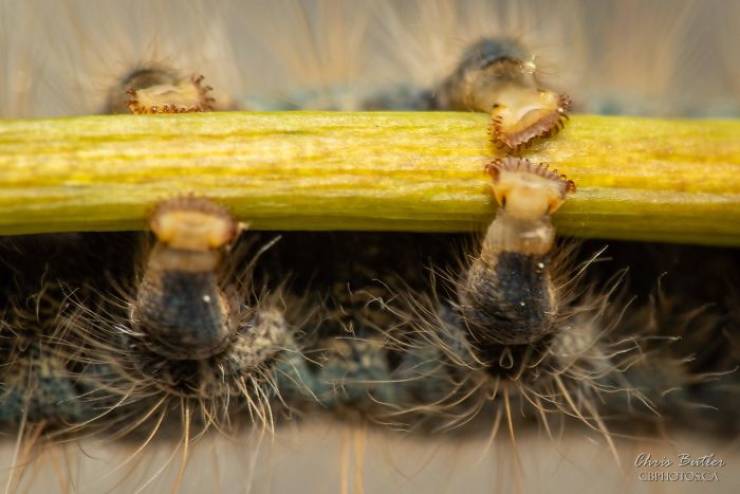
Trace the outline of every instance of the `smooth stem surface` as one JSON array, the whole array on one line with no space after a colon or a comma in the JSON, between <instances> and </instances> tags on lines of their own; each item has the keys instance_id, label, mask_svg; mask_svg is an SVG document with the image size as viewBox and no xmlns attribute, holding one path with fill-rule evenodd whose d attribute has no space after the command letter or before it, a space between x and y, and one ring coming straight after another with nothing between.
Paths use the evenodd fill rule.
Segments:
<instances>
[{"instance_id":1,"label":"smooth stem surface","mask_svg":"<svg viewBox=\"0 0 740 494\"><path fill-rule=\"evenodd\" d=\"M267 113L231 112L149 116L93 116L36 120L0 120L0 234L127 229L141 229L155 202L180 194L195 193L226 203L239 218L259 229L455 231L477 230L491 218L495 209L483 165L496 154L488 142L488 116L474 113L394 113L292 112ZM575 181L579 189L554 218L560 232L577 236L740 245L740 120L674 120L576 115L562 133L525 154L535 161L546 161Z\"/></svg>"}]
</instances>

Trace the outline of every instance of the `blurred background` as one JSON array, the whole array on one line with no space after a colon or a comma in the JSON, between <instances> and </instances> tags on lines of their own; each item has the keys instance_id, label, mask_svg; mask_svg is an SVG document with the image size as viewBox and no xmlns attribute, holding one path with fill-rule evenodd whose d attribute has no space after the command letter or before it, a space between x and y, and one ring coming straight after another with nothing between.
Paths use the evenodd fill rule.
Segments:
<instances>
[{"instance_id":1,"label":"blurred background","mask_svg":"<svg viewBox=\"0 0 740 494\"><path fill-rule=\"evenodd\" d=\"M305 423L282 426L273 438L251 430L230 438L213 434L194 444L178 493L383 493L394 494L417 493L549 493L568 494L597 492L601 494L647 493L736 493L740 480L738 445L712 438L685 436L662 439L651 437L618 441L621 469L598 433L577 428L561 437L550 439L541 431L531 430L517 433L517 447L513 448L504 429L493 443L489 442L490 427L482 427L479 435L462 437L440 435L435 437L411 437L323 420L313 420ZM158 493L173 491L180 469L182 452L175 441L159 440L137 455L135 460L125 463L140 445L140 441L109 444L91 441L47 448L24 472L17 492ZM696 457L713 453L727 463L723 468L637 468L633 464L639 453L648 453L655 458L677 458L682 452ZM640 473L664 471L717 472L717 481L642 481ZM0 460L3 467L11 464L13 445L10 437L6 443L0 443ZM521 469L516 466L515 454L521 459Z\"/></svg>"},{"instance_id":2,"label":"blurred background","mask_svg":"<svg viewBox=\"0 0 740 494\"><path fill-rule=\"evenodd\" d=\"M569 93L583 112L681 117L740 117L740 65L738 61L740 0L498 1L384 0L168 1L0 0L0 118L76 115L101 112L108 91L128 72L140 64L158 62L205 76L220 103L247 109L300 108L354 109L364 96L395 86L429 88L452 70L465 46L483 36L518 36L534 50L537 66L546 82ZM534 430L520 435L516 449L503 433L490 445L487 426L477 435L414 438L326 420L282 426L274 438L248 430L236 437L210 436L195 444L185 472L180 492L515 492L734 492L740 481L738 443L691 435L667 439L648 437L619 441L621 470L597 432L571 429L553 440ZM24 468L19 492L163 492L173 486L181 465L177 443L162 440L146 448L136 459L117 469L136 450L140 443L85 442L46 448L40 459ZM726 460L717 482L642 482L632 462L640 451L659 457L685 452L697 456L713 453ZM8 478L16 449L13 436L0 442L0 477Z\"/></svg>"},{"instance_id":3,"label":"blurred background","mask_svg":"<svg viewBox=\"0 0 740 494\"><path fill-rule=\"evenodd\" d=\"M740 15L738 0L557 0L512 1L456 0L338 0L168 1L0 0L0 116L21 116L81 114L99 112L106 93L116 81L140 63L159 61L188 72L203 73L222 99L232 100L241 107L268 108L291 102L297 106L352 108L363 94L397 85L430 87L451 71L465 47L482 36L519 36L535 53L538 70L547 82L570 92L581 111L672 116L737 116L740 111L740 72L736 51L740 38L736 25Z\"/></svg>"}]
</instances>

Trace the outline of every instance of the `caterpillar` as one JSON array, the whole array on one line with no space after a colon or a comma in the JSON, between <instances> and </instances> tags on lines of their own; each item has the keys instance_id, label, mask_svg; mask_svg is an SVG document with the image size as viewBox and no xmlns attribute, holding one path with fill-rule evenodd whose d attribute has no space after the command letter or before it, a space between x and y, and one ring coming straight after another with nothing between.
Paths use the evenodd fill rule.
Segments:
<instances>
[{"instance_id":1,"label":"caterpillar","mask_svg":"<svg viewBox=\"0 0 740 494\"><path fill-rule=\"evenodd\" d=\"M352 424L344 432L355 453L327 459L327 475L348 491L350 470L356 491L382 489L384 467L364 453L367 437L403 448L453 441L479 451L502 426L509 437L491 439L497 460L513 462L513 482L532 487L533 452L545 445L524 448L530 428L558 437L557 421L624 457L615 435L654 437L656 430L690 428L736 435L737 417L728 405L736 394L737 336L736 250L612 242L605 254L596 257L604 242L555 242L553 259L545 264L554 282L529 300L559 309L533 309L523 327L540 330L505 341L488 341L473 308L481 286L473 275L487 241L460 235L284 232L275 244L269 234L247 230L231 248L231 239L215 247L222 257L213 301L237 286L238 307L253 317L253 308L267 303L266 319L290 329L279 345L284 368L251 390L215 392L195 379L203 367L191 362L212 361L233 345L234 333L210 335L207 356L200 340L187 355L179 332L192 320L175 321L176 333L156 331L171 324L157 319L174 294L156 300L162 275L154 269L170 250L161 227L152 222L155 244L143 245L138 234L72 234L3 239L3 418L15 436L8 487L41 486L48 475L31 480L24 470L41 438L48 434L48 459L68 441L96 441L127 435L134 440L119 458L106 463L122 472L140 462L142 466L119 480L60 474L60 484L98 490L104 485L121 490L198 489L196 452L210 436L190 428L202 421L247 450L265 448L262 434L250 442L235 424L277 424L276 435L317 414ZM39 4L63 22L49 31L51 40L63 40L72 50L44 66L40 48L27 43L3 21L1 53L19 48L20 63L8 56L2 116L80 113L203 111L215 109L457 109L492 112L492 145L513 156L491 165L492 200L517 208L503 185L544 178L569 190L570 186L525 160L532 140L544 140L564 124L570 94L574 110L700 116L719 111L736 115L721 76L696 79L693 68L710 61L670 54L686 41L655 43L655 53L645 49L645 39L693 37L703 24L688 21L699 9L686 3L663 23L636 28L633 19L658 17L659 6L591 7L564 2L559 18L547 6L441 2L355 4L351 2L285 2L279 6L219 4L172 8L167 2L96 7L86 16L82 4ZM470 76L470 53L481 53L481 46L506 52L485 62L495 76L480 81L516 80L513 87L489 100L499 86L458 84ZM215 473L227 491L238 481L265 490L270 482L241 455L235 463L244 471ZM168 211L221 211L210 218L229 216L202 198L185 198L153 213L153 220ZM33 27L31 9L3 2L2 17ZM438 490L439 477L424 468L402 486ZM524 125L503 107L537 105L533 126ZM512 261L511 272L534 283L539 265ZM115 36L123 41L95 60L87 49ZM26 64L39 64L32 91L16 69ZM557 71L547 68L547 44L561 49ZM620 22L602 22L599 36L583 18L593 14ZM615 45L628 54L618 68L608 70ZM202 91L190 74L203 74L214 91ZM153 54L147 44L158 38L170 55ZM515 316L493 313L501 325L523 317L513 308ZM174 90L180 96L197 95L192 102L166 101ZM511 33L529 29L533 39L512 41ZM274 480L277 490L288 490L295 477ZM490 490L490 480L476 476L474 489ZM471 456L446 450L441 462ZM503 283L500 294L513 295L517 287ZM64 454L74 463L80 452L68 448ZM618 270L627 264L633 269L629 279ZM701 273L688 259L702 258ZM161 465L146 464L162 452ZM173 426L174 441L167 440L167 425ZM217 312L228 321L225 301ZM581 331L552 331L565 325ZM618 29L629 23L630 37ZM376 467L362 475L365 462ZM98 20L116 29L97 28ZM384 436L388 428L405 431Z\"/></svg>"}]
</instances>

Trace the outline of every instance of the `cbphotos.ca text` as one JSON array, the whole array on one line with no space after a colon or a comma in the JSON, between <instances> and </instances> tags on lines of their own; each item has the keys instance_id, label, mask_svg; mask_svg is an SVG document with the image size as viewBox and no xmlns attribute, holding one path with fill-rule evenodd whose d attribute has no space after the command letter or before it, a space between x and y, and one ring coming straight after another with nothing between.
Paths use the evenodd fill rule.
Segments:
<instances>
[{"instance_id":1,"label":"cbphotos.ca text","mask_svg":"<svg viewBox=\"0 0 740 494\"><path fill-rule=\"evenodd\" d=\"M667 456L655 457L646 452L641 452L635 458L633 465L641 470L638 476L641 481L691 481L710 482L719 480L718 470L726 465L725 460L718 457L713 453L697 456L693 456L687 453L680 453L672 457Z\"/></svg>"}]
</instances>

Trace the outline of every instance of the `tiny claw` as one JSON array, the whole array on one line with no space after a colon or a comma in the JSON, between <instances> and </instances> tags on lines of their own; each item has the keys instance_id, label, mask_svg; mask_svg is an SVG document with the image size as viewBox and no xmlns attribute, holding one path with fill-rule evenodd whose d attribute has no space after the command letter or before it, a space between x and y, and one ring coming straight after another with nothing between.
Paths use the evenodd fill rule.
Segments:
<instances>
[{"instance_id":1,"label":"tiny claw","mask_svg":"<svg viewBox=\"0 0 740 494\"><path fill-rule=\"evenodd\" d=\"M157 205L150 219L150 227L160 242L179 249L198 251L204 251L221 248L229 244L236 236L239 230L238 224L227 209L207 199L187 196L165 201Z\"/></svg>"},{"instance_id":2,"label":"tiny claw","mask_svg":"<svg viewBox=\"0 0 740 494\"><path fill-rule=\"evenodd\" d=\"M203 75L193 75L188 79L182 80L174 84L159 84L127 91L133 97L129 104L129 108L132 113L139 114L176 113L204 112L213 110L215 99L209 96L208 92L212 90L211 86L202 86L201 84L204 79ZM135 105L131 102L135 97Z\"/></svg>"},{"instance_id":3,"label":"tiny claw","mask_svg":"<svg viewBox=\"0 0 740 494\"><path fill-rule=\"evenodd\" d=\"M533 219L552 214L562 205L568 194L575 192L576 188L575 183L555 170L551 170L547 163L534 163L524 158L510 157L495 160L486 165L485 171L493 178L492 187L496 200L507 213L522 219Z\"/></svg>"},{"instance_id":4,"label":"tiny claw","mask_svg":"<svg viewBox=\"0 0 740 494\"><path fill-rule=\"evenodd\" d=\"M501 92L500 101L494 105L491 111L492 121L492 138L496 146L507 151L514 152L528 145L535 139L552 136L564 127L571 101L566 95L562 95L549 91L512 86Z\"/></svg>"}]
</instances>

